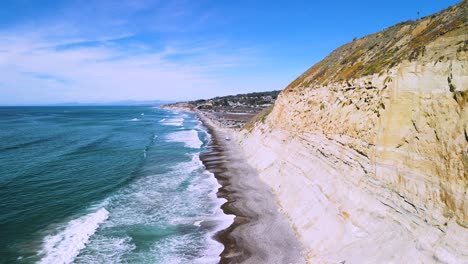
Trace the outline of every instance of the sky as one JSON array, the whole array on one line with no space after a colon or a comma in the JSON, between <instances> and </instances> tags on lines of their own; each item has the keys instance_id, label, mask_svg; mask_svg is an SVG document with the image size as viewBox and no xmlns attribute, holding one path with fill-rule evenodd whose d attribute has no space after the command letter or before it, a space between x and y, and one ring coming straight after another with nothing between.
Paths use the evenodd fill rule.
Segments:
<instances>
[{"instance_id":1,"label":"sky","mask_svg":"<svg viewBox=\"0 0 468 264\"><path fill-rule=\"evenodd\" d=\"M356 1L342 0L314 1L310 0L268 1L186 0L70 1L0 0L0 105L31 105L73 102L88 103L100 103L124 100L190 100L232 94L283 89L298 76L333 50L357 37L361 37L382 30L399 22L416 19L418 11L421 17L437 12L459 2L448 0L428 0Z\"/></svg>"}]
</instances>

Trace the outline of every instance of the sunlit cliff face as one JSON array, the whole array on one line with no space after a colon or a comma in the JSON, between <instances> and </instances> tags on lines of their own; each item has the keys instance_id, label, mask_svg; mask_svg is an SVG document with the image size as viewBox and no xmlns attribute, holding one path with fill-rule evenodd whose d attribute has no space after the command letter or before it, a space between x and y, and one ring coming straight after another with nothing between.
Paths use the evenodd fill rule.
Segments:
<instances>
[{"instance_id":1,"label":"sunlit cliff face","mask_svg":"<svg viewBox=\"0 0 468 264\"><path fill-rule=\"evenodd\" d=\"M435 259L452 263L466 262L466 254L460 248L460 244L468 247L467 187L468 145L467 129L468 125L468 71L466 35L466 19L459 19L467 3L462 4L412 24L402 24L343 46L306 72L281 93L272 110L263 121L259 121L239 138L251 162L258 168L263 178L275 191L283 208L304 244L309 248L309 256L312 260L327 262L369 259L379 262L391 259L404 262L413 257L433 263ZM356 255L364 248L369 250L365 256Z\"/></svg>"}]
</instances>

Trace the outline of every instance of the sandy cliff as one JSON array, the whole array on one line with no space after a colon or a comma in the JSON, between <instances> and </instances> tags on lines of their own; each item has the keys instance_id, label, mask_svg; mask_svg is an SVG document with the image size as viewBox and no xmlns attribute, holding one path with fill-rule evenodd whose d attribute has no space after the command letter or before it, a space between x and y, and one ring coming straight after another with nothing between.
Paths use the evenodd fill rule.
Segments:
<instances>
[{"instance_id":1,"label":"sandy cliff","mask_svg":"<svg viewBox=\"0 0 468 264\"><path fill-rule=\"evenodd\" d=\"M251 163L277 196L278 202L307 250L308 259L313 263L468 263L468 55L467 0L459 4L432 16L413 22L402 23L381 32L356 40L339 48L299 77L282 92L271 111L258 117L257 122L246 128L237 138Z\"/></svg>"}]
</instances>

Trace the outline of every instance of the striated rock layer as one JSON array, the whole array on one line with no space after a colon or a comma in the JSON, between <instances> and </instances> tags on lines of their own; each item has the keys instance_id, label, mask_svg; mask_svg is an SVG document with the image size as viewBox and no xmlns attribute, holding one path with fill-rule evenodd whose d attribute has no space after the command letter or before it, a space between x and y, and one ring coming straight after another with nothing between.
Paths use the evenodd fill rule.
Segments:
<instances>
[{"instance_id":1,"label":"striated rock layer","mask_svg":"<svg viewBox=\"0 0 468 264\"><path fill-rule=\"evenodd\" d=\"M307 258L314 263L468 263L468 30L466 21L467 0L459 4L432 16L413 22L401 23L384 31L354 41L339 48L303 74L284 90L269 113L265 112L236 137L250 161L276 195L280 206L307 250Z\"/></svg>"}]
</instances>

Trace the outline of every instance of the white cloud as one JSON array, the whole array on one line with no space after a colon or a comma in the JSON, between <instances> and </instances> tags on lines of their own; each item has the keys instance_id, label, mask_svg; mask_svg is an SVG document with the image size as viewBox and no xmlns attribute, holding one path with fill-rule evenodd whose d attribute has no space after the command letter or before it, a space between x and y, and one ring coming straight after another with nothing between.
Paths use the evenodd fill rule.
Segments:
<instances>
[{"instance_id":1,"label":"white cloud","mask_svg":"<svg viewBox=\"0 0 468 264\"><path fill-rule=\"evenodd\" d=\"M122 5L116 5L111 2L78 10L71 8L63 11L61 16L55 17L36 25L26 24L18 25L14 28L0 30L0 104L16 104L74 102L99 102L120 100L185 99L204 98L221 94L280 88L276 85L250 77L248 84L236 78L232 71L254 65L260 61L256 50L251 48L229 48L228 41L207 37L184 36L170 37L165 34L185 25L188 20L201 21L191 15L184 2L164 5L156 3L157 7L151 15L134 21L135 15L151 6L144 1L135 1ZM146 25L159 14L157 29ZM91 15L100 17L97 19L87 19ZM198 16L205 18L204 13ZM165 25L164 18L168 21Z\"/></svg>"},{"instance_id":2,"label":"white cloud","mask_svg":"<svg viewBox=\"0 0 468 264\"><path fill-rule=\"evenodd\" d=\"M1 81L0 90L1 103L20 103L70 101L108 101L126 99L177 99L203 97L208 94L215 94L216 84L220 84L223 80L217 80L213 73L220 71L229 67L239 66L248 60L241 54L220 55L201 46L195 47L191 50L179 50L168 46L159 52L148 52L145 48L135 47L122 47L117 45L56 49L61 45L73 43L63 40L56 42L50 42L41 37L29 38L16 37L0 40L0 77ZM183 56L176 60L171 60L170 56ZM16 92L17 96L12 97Z\"/></svg>"}]
</instances>

